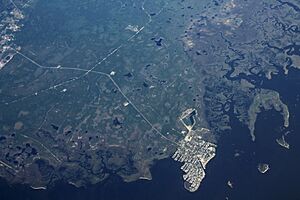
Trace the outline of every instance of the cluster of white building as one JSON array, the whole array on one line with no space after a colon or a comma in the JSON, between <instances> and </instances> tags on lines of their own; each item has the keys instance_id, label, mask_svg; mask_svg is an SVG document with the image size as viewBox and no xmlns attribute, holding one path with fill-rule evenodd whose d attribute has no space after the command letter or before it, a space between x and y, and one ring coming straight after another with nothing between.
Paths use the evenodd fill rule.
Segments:
<instances>
[{"instance_id":1,"label":"cluster of white building","mask_svg":"<svg viewBox=\"0 0 300 200\"><path fill-rule=\"evenodd\" d=\"M185 173L182 178L186 181L185 185L186 189L192 192L196 191L199 187L201 183L205 176L205 168L207 164L215 155L216 149L216 145L212 143L206 141L202 139L203 131L210 131L207 129L201 128L203 129L198 129L189 131L183 140L179 143L180 145L177 150L172 157L175 160L184 163L181 168Z\"/></svg>"},{"instance_id":2,"label":"cluster of white building","mask_svg":"<svg viewBox=\"0 0 300 200\"><path fill-rule=\"evenodd\" d=\"M15 32L19 31L21 26L20 24L20 20L24 18L24 16L20 10L16 8L15 8L10 11L6 10L0 13L0 65L0 70L12 59L16 52L12 50L12 48L16 48L18 47L13 47L14 35Z\"/></svg>"}]
</instances>

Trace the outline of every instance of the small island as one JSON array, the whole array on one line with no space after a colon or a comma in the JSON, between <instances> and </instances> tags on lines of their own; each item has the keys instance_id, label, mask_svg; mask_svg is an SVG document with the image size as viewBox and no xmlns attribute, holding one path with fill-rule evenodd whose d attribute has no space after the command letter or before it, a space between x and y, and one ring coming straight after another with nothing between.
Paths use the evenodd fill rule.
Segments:
<instances>
[{"instance_id":1,"label":"small island","mask_svg":"<svg viewBox=\"0 0 300 200\"><path fill-rule=\"evenodd\" d=\"M286 142L285 137L283 134L282 137L278 139L276 139L276 142L281 146L287 149L291 148L290 147L289 143Z\"/></svg>"},{"instance_id":2,"label":"small island","mask_svg":"<svg viewBox=\"0 0 300 200\"><path fill-rule=\"evenodd\" d=\"M258 163L258 169L260 173L264 174L270 169L269 164L264 163L260 163L259 165Z\"/></svg>"}]
</instances>

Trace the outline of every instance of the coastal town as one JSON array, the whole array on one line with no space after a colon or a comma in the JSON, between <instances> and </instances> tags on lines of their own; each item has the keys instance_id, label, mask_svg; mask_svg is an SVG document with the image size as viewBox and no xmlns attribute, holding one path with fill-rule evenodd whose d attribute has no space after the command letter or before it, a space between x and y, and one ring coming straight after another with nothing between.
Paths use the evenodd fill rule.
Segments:
<instances>
[{"instance_id":1,"label":"coastal town","mask_svg":"<svg viewBox=\"0 0 300 200\"><path fill-rule=\"evenodd\" d=\"M210 130L205 128L200 128L193 130L195 123L194 117L198 114L195 109L189 109L181 115L180 120L183 124L188 130L184 139L179 142L179 146L177 150L172 157L176 161L184 163L181 168L185 173L183 176L184 181L185 181L184 185L187 190L191 192L195 192L199 187L201 183L205 176L205 171L207 163L215 156L216 152L216 145L203 139L203 136L209 134ZM189 125L186 119L189 118L190 123Z\"/></svg>"}]
</instances>

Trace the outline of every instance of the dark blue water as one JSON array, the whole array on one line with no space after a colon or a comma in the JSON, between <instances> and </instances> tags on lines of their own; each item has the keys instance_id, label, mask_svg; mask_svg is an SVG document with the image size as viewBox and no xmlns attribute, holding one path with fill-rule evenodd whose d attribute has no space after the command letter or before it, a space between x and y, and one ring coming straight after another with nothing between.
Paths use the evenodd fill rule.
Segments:
<instances>
[{"instance_id":1,"label":"dark blue water","mask_svg":"<svg viewBox=\"0 0 300 200\"><path fill-rule=\"evenodd\" d=\"M217 156L208 164L207 175L198 192L190 193L183 188L182 173L180 170L180 164L169 159L157 162L152 168L153 180L149 181L142 180L131 183L123 183L119 177L113 177L103 183L79 189L63 183L59 183L54 187L48 190L37 191L33 190L28 187L20 185L8 186L3 179L0 183L0 199L20 200L39 199L47 200L48 199L66 199L79 200L86 199L109 200L117 200L121 199L128 200L148 200L158 199L187 200L191 199L204 200L218 200L226 198L240 200L258 200L263 199L274 200L281 199L296 200L300 199L300 177L299 173L300 167L300 109L299 105L300 83L300 72L292 69L289 76L280 75L274 78L270 81L265 81L262 87L273 89L280 93L284 102L289 106L290 112L290 127L287 129L283 129L282 118L279 113L272 111L265 112L259 115L256 126L256 143L251 142L250 134L246 127L240 124L233 116L231 122L232 129L231 133L224 135L219 139ZM281 147L276 143L275 139L280 137L286 130L290 132L285 139L290 143L291 149L287 150ZM261 162L269 163L271 169L265 174L260 174L257 169L257 164ZM228 180L232 181L234 186L232 190L227 185ZM241 155L238 157L233 157L237 151Z\"/></svg>"}]
</instances>

